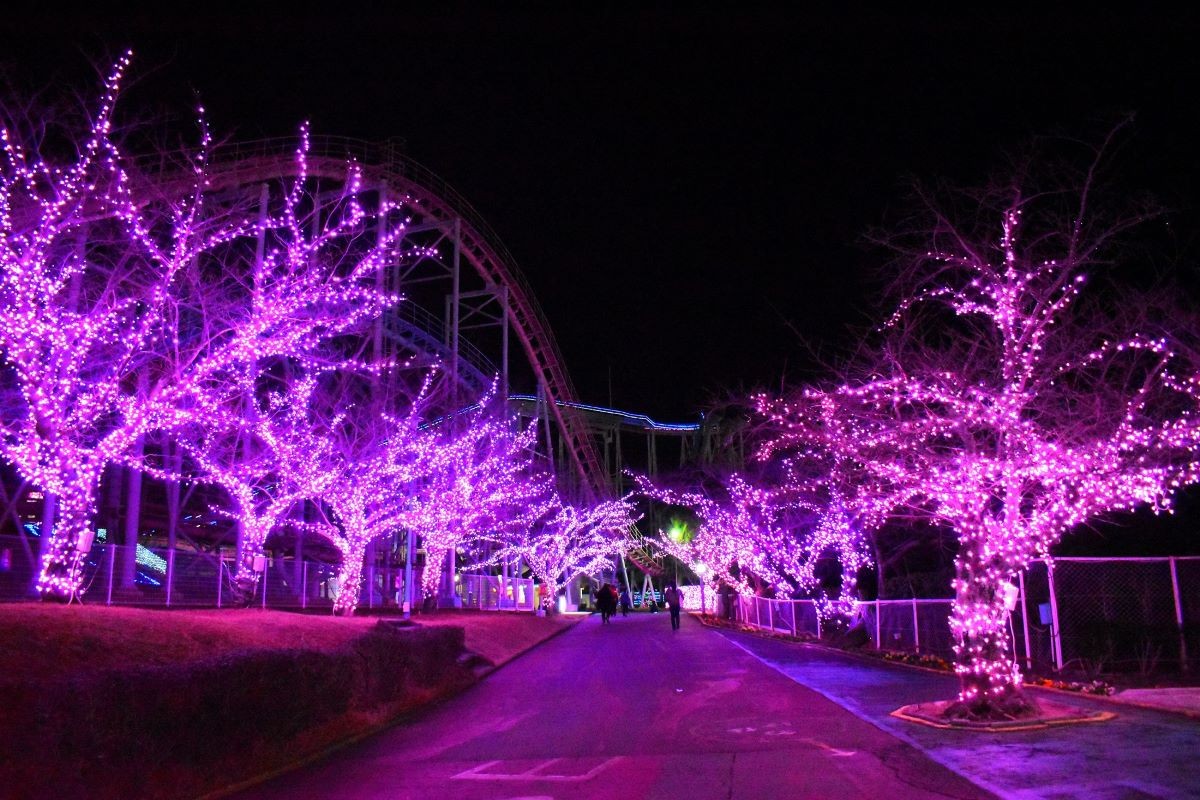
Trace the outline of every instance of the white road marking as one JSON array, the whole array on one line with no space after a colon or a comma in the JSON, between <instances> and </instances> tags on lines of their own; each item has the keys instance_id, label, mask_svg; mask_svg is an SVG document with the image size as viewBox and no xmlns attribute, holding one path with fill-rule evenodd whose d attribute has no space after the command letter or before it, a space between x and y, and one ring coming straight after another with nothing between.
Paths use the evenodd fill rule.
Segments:
<instances>
[{"instance_id":1,"label":"white road marking","mask_svg":"<svg viewBox=\"0 0 1200 800\"><path fill-rule=\"evenodd\" d=\"M605 760L586 772L578 774L557 774L545 771L553 765L567 759L557 758L546 760L527 770L515 773L505 772L483 772L504 762L500 760L486 762L452 776L451 779L466 780L525 781L585 782L591 779L620 759L620 757L614 757Z\"/></svg>"}]
</instances>

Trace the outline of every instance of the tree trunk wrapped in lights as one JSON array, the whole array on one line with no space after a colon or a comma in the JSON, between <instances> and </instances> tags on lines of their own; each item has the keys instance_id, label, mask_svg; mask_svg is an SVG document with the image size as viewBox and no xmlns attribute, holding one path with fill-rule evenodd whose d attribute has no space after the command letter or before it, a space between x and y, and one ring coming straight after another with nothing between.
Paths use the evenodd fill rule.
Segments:
<instances>
[{"instance_id":1,"label":"tree trunk wrapped in lights","mask_svg":"<svg viewBox=\"0 0 1200 800\"><path fill-rule=\"evenodd\" d=\"M322 199L320 227L307 218L307 127L302 130L293 179L274 208L248 209L212 201L206 196L210 137L201 117L201 144L196 152L185 154L187 181L136 175L113 137L113 113L122 77L131 59L127 54L108 77L99 110L78 145L73 163L38 157L41 125L4 118L0 131L0 356L0 455L34 486L59 497L59 521L45 543L37 586L43 597L66 598L78 595L99 477L105 466L125 457L133 443L152 432L172 430L212 411L196 398L216 393L223 384L238 392L245 371L267 358L299 355L349 330L399 300L376 289L369 277L384 264L403 232L402 223L379 234L361 200L359 167L350 162L342 195L330 203Z\"/></svg>"},{"instance_id":2,"label":"tree trunk wrapped in lights","mask_svg":"<svg viewBox=\"0 0 1200 800\"><path fill-rule=\"evenodd\" d=\"M924 199L928 222L886 241L904 258L898 309L880 329L877 347L865 349L844 372L842 385L799 389L779 399L760 395L757 407L775 423L775 447L836 457L856 467L889 508L952 527L959 540L951 619L961 691L948 715L992 720L1030 712L1007 633L1011 581L1073 528L1100 516L1148 505L1156 511L1168 509L1175 490L1198 480L1200 429L1196 359L1185 341L1199 332L1162 298L1109 287L1091 303L1083 291L1093 274L1114 259L1116 236L1152 217L1152 210L1106 216L1094 207L1094 182L1105 148L1100 147L1072 193L1060 183L1042 191L1015 183L981 192L956 194L948 204Z\"/></svg>"}]
</instances>

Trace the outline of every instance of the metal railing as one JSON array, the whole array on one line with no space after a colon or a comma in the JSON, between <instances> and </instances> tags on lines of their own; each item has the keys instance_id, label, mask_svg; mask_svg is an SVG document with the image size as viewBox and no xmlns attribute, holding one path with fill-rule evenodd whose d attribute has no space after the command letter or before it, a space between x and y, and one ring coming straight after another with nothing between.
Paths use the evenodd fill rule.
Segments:
<instances>
[{"instance_id":1,"label":"metal railing","mask_svg":"<svg viewBox=\"0 0 1200 800\"><path fill-rule=\"evenodd\" d=\"M403 330L388 330L390 335L402 341L406 335L420 341L411 342L426 352L431 352L441 359L450 359L452 349L445 342L445 323L434 314L412 302L404 302L389 311L389 316L403 326ZM458 344L458 357L475 373L471 376L482 390L487 388L500 372L488 356L472 343L461 337Z\"/></svg>"},{"instance_id":2,"label":"metal railing","mask_svg":"<svg viewBox=\"0 0 1200 800\"><path fill-rule=\"evenodd\" d=\"M247 605L279 609L330 609L337 594L338 564L290 557L268 557L252 598L238 598L233 579L236 568L234 553L118 545L97 541L84 561L83 603L173 608L218 608ZM37 574L39 538L32 536L0 536L0 601L36 600L34 580ZM464 575L459 585L464 606L481 609L535 611L533 582L528 579L507 579L483 575ZM367 564L364 571L358 607L372 610L402 607L404 567ZM418 572L414 576L416 596L420 597Z\"/></svg>"},{"instance_id":3,"label":"metal railing","mask_svg":"<svg viewBox=\"0 0 1200 800\"><path fill-rule=\"evenodd\" d=\"M1200 557L1163 557L1155 558L1061 558L1037 562L1019 578L1020 595L1010 618L1014 658L1025 668L1060 671L1067 668L1093 674L1114 669L1152 674L1161 665L1186 670L1196 668L1200 659ZM860 603L855 623L865 628L875 648L914 651L953 660L953 638L948 625L952 599L869 600ZM710 594L710 606L717 614L760 629L821 638L824 632L813 601L735 596L729 607Z\"/></svg>"}]
</instances>

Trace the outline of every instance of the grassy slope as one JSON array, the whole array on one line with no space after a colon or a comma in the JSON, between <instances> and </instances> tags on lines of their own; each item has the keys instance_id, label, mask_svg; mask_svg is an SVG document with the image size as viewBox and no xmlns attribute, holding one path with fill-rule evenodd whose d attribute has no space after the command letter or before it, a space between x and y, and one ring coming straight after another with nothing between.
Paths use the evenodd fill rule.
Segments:
<instances>
[{"instance_id":1,"label":"grassy slope","mask_svg":"<svg viewBox=\"0 0 1200 800\"><path fill-rule=\"evenodd\" d=\"M132 664L163 665L208 657L234 650L288 648L335 650L378 621L372 617L343 618L252 609L230 610L162 611L113 607L16 603L0 605L0 675L7 684L34 683L84 670L114 668ZM569 616L539 618L529 614L445 610L413 617L421 625L458 625L466 630L466 646L496 664L503 663L576 620Z\"/></svg>"},{"instance_id":2,"label":"grassy slope","mask_svg":"<svg viewBox=\"0 0 1200 800\"><path fill-rule=\"evenodd\" d=\"M69 606L20 603L0 605L0 697L9 692L37 691L41 685L87 672L138 665L167 666L238 650L292 648L335 651L378 622L376 617L334 618L330 616L256 610L161 611L97 606ZM296 762L384 725L416 706L442 695L444 687L431 686L413 691L405 700L365 710L353 710L301 732L289 741L263 741L260 746L197 769L185 756L175 763L156 765L153 797L162 800L197 797ZM448 625L464 627L467 648L500 665L578 620L583 614L541 618L528 614L445 610L413 617L420 625ZM56 753L46 753L46 762L27 764L25 774L56 775L64 770L77 773L85 763L63 763ZM117 789L101 785L92 787L95 797L113 800L127 796ZM43 796L32 786L10 787L19 797ZM17 734L0 725L0 738ZM0 778L0 796L7 796ZM6 715L0 707L0 724Z\"/></svg>"}]
</instances>

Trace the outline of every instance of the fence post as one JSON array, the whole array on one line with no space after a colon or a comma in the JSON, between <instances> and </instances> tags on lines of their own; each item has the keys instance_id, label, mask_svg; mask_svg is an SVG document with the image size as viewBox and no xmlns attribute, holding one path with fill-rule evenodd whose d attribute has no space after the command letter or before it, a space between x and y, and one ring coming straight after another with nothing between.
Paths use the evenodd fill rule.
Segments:
<instances>
[{"instance_id":1,"label":"fence post","mask_svg":"<svg viewBox=\"0 0 1200 800\"><path fill-rule=\"evenodd\" d=\"M1176 562L1175 557L1169 557L1169 563L1179 641L1180 655L1180 670L1185 673L1189 671L1189 664L1180 589L1178 582Z\"/></svg>"},{"instance_id":2,"label":"fence post","mask_svg":"<svg viewBox=\"0 0 1200 800\"><path fill-rule=\"evenodd\" d=\"M170 608L172 599L175 555L175 548L171 547L167 549L166 588L166 607Z\"/></svg>"},{"instance_id":3,"label":"fence post","mask_svg":"<svg viewBox=\"0 0 1200 800\"><path fill-rule=\"evenodd\" d=\"M876 614L876 640L875 638L876 649L882 649L881 646L882 641L881 636L881 602L878 598L875 602Z\"/></svg>"},{"instance_id":4,"label":"fence post","mask_svg":"<svg viewBox=\"0 0 1200 800\"><path fill-rule=\"evenodd\" d=\"M1062 646L1054 576L1053 562L1049 559L1044 560L1047 567L1047 575L1051 613L1051 628L1052 654L1056 671L1061 671L1063 666Z\"/></svg>"},{"instance_id":5,"label":"fence post","mask_svg":"<svg viewBox=\"0 0 1200 800\"><path fill-rule=\"evenodd\" d=\"M1019 590L1023 628L1023 634L1025 649L1025 662L1027 670L1032 670L1031 645L1028 616L1028 606L1023 575L1025 571L1020 571L1018 575Z\"/></svg>"},{"instance_id":6,"label":"fence post","mask_svg":"<svg viewBox=\"0 0 1200 800\"><path fill-rule=\"evenodd\" d=\"M308 568L308 561L304 560L302 563L302 580L300 589L301 597L301 609L307 609Z\"/></svg>"},{"instance_id":7,"label":"fence post","mask_svg":"<svg viewBox=\"0 0 1200 800\"><path fill-rule=\"evenodd\" d=\"M264 568L261 574L262 594L262 601L261 606L264 611L267 607L268 582L270 571L270 558L268 557L264 563Z\"/></svg>"},{"instance_id":8,"label":"fence post","mask_svg":"<svg viewBox=\"0 0 1200 800\"><path fill-rule=\"evenodd\" d=\"M109 543L108 547L109 555L107 592L106 605L112 605L112 589L114 570L114 566L117 546Z\"/></svg>"},{"instance_id":9,"label":"fence post","mask_svg":"<svg viewBox=\"0 0 1200 800\"><path fill-rule=\"evenodd\" d=\"M792 634L794 638L798 638L798 632L796 620L796 610L798 601L792 600L790 607L791 610Z\"/></svg>"},{"instance_id":10,"label":"fence post","mask_svg":"<svg viewBox=\"0 0 1200 800\"><path fill-rule=\"evenodd\" d=\"M754 603L755 617L755 626L761 629L761 616L759 606L759 599L757 595L754 595L753 599Z\"/></svg>"},{"instance_id":11,"label":"fence post","mask_svg":"<svg viewBox=\"0 0 1200 800\"><path fill-rule=\"evenodd\" d=\"M812 606L816 622L817 639L821 639L823 634L822 627L822 620L815 601L812 604Z\"/></svg>"},{"instance_id":12,"label":"fence post","mask_svg":"<svg viewBox=\"0 0 1200 800\"><path fill-rule=\"evenodd\" d=\"M920 649L918 613L917 601L915 597L912 600L912 611L914 630L914 651L919 653Z\"/></svg>"},{"instance_id":13,"label":"fence post","mask_svg":"<svg viewBox=\"0 0 1200 800\"><path fill-rule=\"evenodd\" d=\"M217 581L217 599L216 604L218 609L222 607L223 563L219 546L215 550L217 567L216 571Z\"/></svg>"}]
</instances>

